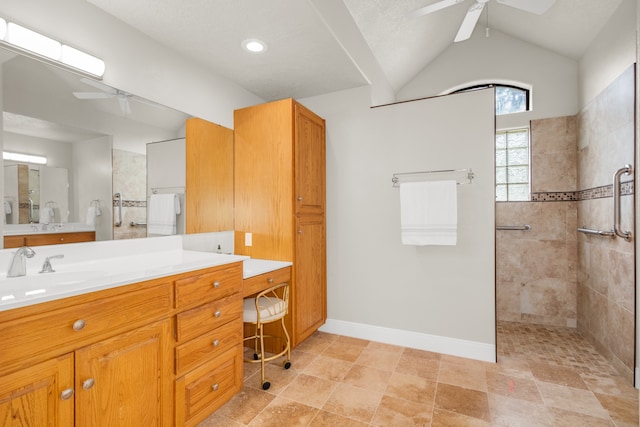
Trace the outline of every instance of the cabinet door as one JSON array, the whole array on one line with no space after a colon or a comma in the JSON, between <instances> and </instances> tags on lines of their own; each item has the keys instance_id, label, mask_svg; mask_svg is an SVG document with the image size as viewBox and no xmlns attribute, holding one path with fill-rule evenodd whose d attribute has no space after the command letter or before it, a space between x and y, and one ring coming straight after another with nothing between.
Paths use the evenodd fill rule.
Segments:
<instances>
[{"instance_id":1,"label":"cabinet door","mask_svg":"<svg viewBox=\"0 0 640 427\"><path fill-rule=\"evenodd\" d=\"M73 355L70 354L35 365L9 375L0 376L0 425L5 427L34 426L65 427L73 425L74 404L73 393Z\"/></svg>"},{"instance_id":2,"label":"cabinet door","mask_svg":"<svg viewBox=\"0 0 640 427\"><path fill-rule=\"evenodd\" d=\"M325 121L301 105L295 104L295 192L296 214L323 214L325 209L325 184L326 178L325 167Z\"/></svg>"},{"instance_id":3,"label":"cabinet door","mask_svg":"<svg viewBox=\"0 0 640 427\"><path fill-rule=\"evenodd\" d=\"M89 346L76 351L76 425L85 427L94 426L145 426L145 427L170 425L173 417L172 406L172 386L171 382L173 367L171 350L169 346L169 320L148 325Z\"/></svg>"},{"instance_id":4,"label":"cabinet door","mask_svg":"<svg viewBox=\"0 0 640 427\"><path fill-rule=\"evenodd\" d=\"M292 307L294 315L294 345L305 339L320 327L326 320L326 257L325 234L325 221L323 216L310 216L296 218L297 231L296 240L295 282L293 290L293 302Z\"/></svg>"}]
</instances>

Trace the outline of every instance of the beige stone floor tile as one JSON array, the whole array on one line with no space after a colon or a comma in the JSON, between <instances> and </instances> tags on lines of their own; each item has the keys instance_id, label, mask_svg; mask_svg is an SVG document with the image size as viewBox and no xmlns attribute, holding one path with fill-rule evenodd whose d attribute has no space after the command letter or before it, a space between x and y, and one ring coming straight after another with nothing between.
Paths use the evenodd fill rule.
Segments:
<instances>
[{"instance_id":1,"label":"beige stone floor tile","mask_svg":"<svg viewBox=\"0 0 640 427\"><path fill-rule=\"evenodd\" d=\"M314 334L298 345L295 350L297 350L309 353L318 354L322 353L325 349L331 345L337 339L331 339L322 336L318 336Z\"/></svg>"},{"instance_id":2,"label":"beige stone floor tile","mask_svg":"<svg viewBox=\"0 0 640 427\"><path fill-rule=\"evenodd\" d=\"M583 374L582 377L585 383L590 390L595 393L611 395L633 400L638 400L639 396L639 391L632 386L626 379L621 376L615 376L587 375Z\"/></svg>"},{"instance_id":3,"label":"beige stone floor tile","mask_svg":"<svg viewBox=\"0 0 640 427\"><path fill-rule=\"evenodd\" d=\"M596 397L600 402L604 408L608 411L609 415L616 425L620 427L633 426L638 426L640 420L639 415L638 399L632 400L610 395L602 394L595 394Z\"/></svg>"},{"instance_id":4,"label":"beige stone floor tile","mask_svg":"<svg viewBox=\"0 0 640 427\"><path fill-rule=\"evenodd\" d=\"M431 427L501 427L481 419L470 417L457 413L436 408L433 413Z\"/></svg>"},{"instance_id":5,"label":"beige stone floor tile","mask_svg":"<svg viewBox=\"0 0 640 427\"><path fill-rule=\"evenodd\" d=\"M288 427L305 427L311 422L319 410L315 408L281 397L277 397L259 414L248 424L251 427L281 427L285 425Z\"/></svg>"},{"instance_id":6,"label":"beige stone floor tile","mask_svg":"<svg viewBox=\"0 0 640 427\"><path fill-rule=\"evenodd\" d=\"M366 351L382 351L394 353L402 354L405 348L403 347L389 344L370 341L366 348Z\"/></svg>"},{"instance_id":7,"label":"beige stone floor tile","mask_svg":"<svg viewBox=\"0 0 640 427\"><path fill-rule=\"evenodd\" d=\"M406 400L428 405L433 405L434 403L436 388L436 382L419 377L411 375L395 372L390 379L385 394L386 395Z\"/></svg>"},{"instance_id":8,"label":"beige stone floor tile","mask_svg":"<svg viewBox=\"0 0 640 427\"><path fill-rule=\"evenodd\" d=\"M339 384L322 409L343 416L365 422L370 422L381 399L382 395L381 393L374 392L345 384Z\"/></svg>"},{"instance_id":9,"label":"beige stone floor tile","mask_svg":"<svg viewBox=\"0 0 640 427\"><path fill-rule=\"evenodd\" d=\"M396 367L396 372L399 372L424 378L434 381L437 381L440 368L440 362L439 358L422 358L413 356L404 352L400 358Z\"/></svg>"},{"instance_id":10,"label":"beige stone floor tile","mask_svg":"<svg viewBox=\"0 0 640 427\"><path fill-rule=\"evenodd\" d=\"M389 380L391 376L391 372L361 365L355 364L353 366L341 382L354 386L378 392L384 392L387 387Z\"/></svg>"},{"instance_id":11,"label":"beige stone floor tile","mask_svg":"<svg viewBox=\"0 0 640 427\"><path fill-rule=\"evenodd\" d=\"M291 361L292 367L300 371L304 370L308 366L318 357L318 354L304 352L296 349L291 352ZM245 364L245 370L247 365Z\"/></svg>"},{"instance_id":12,"label":"beige stone floor tile","mask_svg":"<svg viewBox=\"0 0 640 427\"><path fill-rule=\"evenodd\" d=\"M339 383L304 374L299 374L280 394L282 397L317 408L321 408L338 385Z\"/></svg>"},{"instance_id":13,"label":"beige stone floor tile","mask_svg":"<svg viewBox=\"0 0 640 427\"><path fill-rule=\"evenodd\" d=\"M365 348L358 358L355 363L387 371L391 371L395 370L401 358L402 354L394 351L370 351Z\"/></svg>"},{"instance_id":14,"label":"beige stone floor tile","mask_svg":"<svg viewBox=\"0 0 640 427\"><path fill-rule=\"evenodd\" d=\"M428 426L430 424L433 407L432 405L427 405L396 398L389 396L383 396L381 401L377 408L371 424L375 426L388 427Z\"/></svg>"},{"instance_id":15,"label":"beige stone floor tile","mask_svg":"<svg viewBox=\"0 0 640 427\"><path fill-rule=\"evenodd\" d=\"M542 404L542 400L536 384L534 380L527 378L515 377L492 372L487 372L487 383L489 392L518 399L526 400Z\"/></svg>"},{"instance_id":16,"label":"beige stone floor tile","mask_svg":"<svg viewBox=\"0 0 640 427\"><path fill-rule=\"evenodd\" d=\"M426 360L438 360L438 361L442 358L441 354L424 350L415 349L409 348L404 348L403 355L410 357L415 358Z\"/></svg>"},{"instance_id":17,"label":"beige stone floor tile","mask_svg":"<svg viewBox=\"0 0 640 427\"><path fill-rule=\"evenodd\" d=\"M563 410L556 408L549 408L548 411L553 418L554 422L554 427L615 427L614 423L609 419L605 419Z\"/></svg>"},{"instance_id":18,"label":"beige stone floor tile","mask_svg":"<svg viewBox=\"0 0 640 427\"><path fill-rule=\"evenodd\" d=\"M318 356L313 363L308 366L302 371L303 373L332 381L341 382L349 371L353 365L353 363L322 356Z\"/></svg>"},{"instance_id":19,"label":"beige stone floor tile","mask_svg":"<svg viewBox=\"0 0 640 427\"><path fill-rule=\"evenodd\" d=\"M363 347L367 347L371 341L362 339L344 336L339 336L336 340L336 342L352 345Z\"/></svg>"},{"instance_id":20,"label":"beige stone floor tile","mask_svg":"<svg viewBox=\"0 0 640 427\"><path fill-rule=\"evenodd\" d=\"M606 419L610 418L607 412L602 406L598 400L592 392L588 390L579 389L543 382L537 382L537 385L546 406L562 409L572 412L577 412L583 414Z\"/></svg>"},{"instance_id":21,"label":"beige stone floor tile","mask_svg":"<svg viewBox=\"0 0 640 427\"><path fill-rule=\"evenodd\" d=\"M330 345L322 352L322 356L329 357L342 360L349 362L355 362L363 351L366 346L360 345L355 345L344 342L338 340Z\"/></svg>"},{"instance_id":22,"label":"beige stone floor tile","mask_svg":"<svg viewBox=\"0 0 640 427\"><path fill-rule=\"evenodd\" d=\"M245 386L243 389L217 411L213 414L222 416L244 425L248 424L255 417L275 398L275 396L258 389L247 387Z\"/></svg>"},{"instance_id":23,"label":"beige stone floor tile","mask_svg":"<svg viewBox=\"0 0 640 427\"><path fill-rule=\"evenodd\" d=\"M487 393L481 391L468 389L457 386L442 383L438 383L437 387L434 407L452 412L454 412L471 417L481 419L486 421L490 421L489 405Z\"/></svg>"},{"instance_id":24,"label":"beige stone floor tile","mask_svg":"<svg viewBox=\"0 0 640 427\"><path fill-rule=\"evenodd\" d=\"M318 412L315 417L309 425L309 427L366 427L370 424L353 419L345 417L329 412L323 410Z\"/></svg>"},{"instance_id":25,"label":"beige stone floor tile","mask_svg":"<svg viewBox=\"0 0 640 427\"><path fill-rule=\"evenodd\" d=\"M270 382L270 387L267 391L272 394L278 394L288 386L290 382L297 378L298 372L296 368L284 369L281 365L269 364L265 364L265 381ZM251 376L245 379L244 386L255 388L262 390L261 371L259 370Z\"/></svg>"},{"instance_id":26,"label":"beige stone floor tile","mask_svg":"<svg viewBox=\"0 0 640 427\"><path fill-rule=\"evenodd\" d=\"M438 378L438 382L454 385L461 387L485 392L488 390L487 379L487 364L480 362L460 358L456 358L449 356L443 356L440 363L440 368Z\"/></svg>"},{"instance_id":27,"label":"beige stone floor tile","mask_svg":"<svg viewBox=\"0 0 640 427\"><path fill-rule=\"evenodd\" d=\"M243 427L246 425L230 419L218 414L219 413L215 413L210 416L198 425L198 427Z\"/></svg>"},{"instance_id":28,"label":"beige stone floor tile","mask_svg":"<svg viewBox=\"0 0 640 427\"><path fill-rule=\"evenodd\" d=\"M488 365L487 370L488 373L494 373L521 378L533 379L533 375L526 359L498 355L497 363Z\"/></svg>"},{"instance_id":29,"label":"beige stone floor tile","mask_svg":"<svg viewBox=\"0 0 640 427\"><path fill-rule=\"evenodd\" d=\"M509 426L530 427L553 427L553 421L542 402L537 403L489 393L489 404L491 420L494 424Z\"/></svg>"},{"instance_id":30,"label":"beige stone floor tile","mask_svg":"<svg viewBox=\"0 0 640 427\"><path fill-rule=\"evenodd\" d=\"M586 385L582 379L579 373L575 368L566 366L560 366L550 363L535 361L530 361L529 365L532 373L537 380L574 388L587 389Z\"/></svg>"}]
</instances>

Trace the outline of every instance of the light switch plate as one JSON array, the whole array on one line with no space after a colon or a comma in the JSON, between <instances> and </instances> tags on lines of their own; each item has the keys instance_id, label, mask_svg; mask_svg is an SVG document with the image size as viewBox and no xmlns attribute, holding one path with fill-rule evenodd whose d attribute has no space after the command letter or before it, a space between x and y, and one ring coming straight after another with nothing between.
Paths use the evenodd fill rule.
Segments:
<instances>
[{"instance_id":1,"label":"light switch plate","mask_svg":"<svg viewBox=\"0 0 640 427\"><path fill-rule=\"evenodd\" d=\"M245 232L245 246L252 246L252 233L247 232L246 234Z\"/></svg>"}]
</instances>

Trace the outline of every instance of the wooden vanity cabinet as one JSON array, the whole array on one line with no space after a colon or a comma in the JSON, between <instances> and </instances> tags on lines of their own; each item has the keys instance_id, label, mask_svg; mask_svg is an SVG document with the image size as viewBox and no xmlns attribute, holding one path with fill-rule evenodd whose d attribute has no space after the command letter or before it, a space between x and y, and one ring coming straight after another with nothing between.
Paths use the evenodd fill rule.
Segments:
<instances>
[{"instance_id":1,"label":"wooden vanity cabinet","mask_svg":"<svg viewBox=\"0 0 640 427\"><path fill-rule=\"evenodd\" d=\"M60 244L75 243L95 241L95 231L89 231L85 232L52 233L36 234L31 234L7 236L4 237L4 248L13 248L25 246L38 246Z\"/></svg>"},{"instance_id":2,"label":"wooden vanity cabinet","mask_svg":"<svg viewBox=\"0 0 640 427\"><path fill-rule=\"evenodd\" d=\"M290 314L286 320L294 346L303 341L326 321L326 294L325 163L325 121L294 100L286 99L234 111L234 140L235 252L255 258L288 261L293 263L292 269ZM245 233L252 233L251 245L246 245Z\"/></svg>"},{"instance_id":3,"label":"wooden vanity cabinet","mask_svg":"<svg viewBox=\"0 0 640 427\"><path fill-rule=\"evenodd\" d=\"M0 425L5 426L172 426L195 425L232 397L242 386L242 262L152 280L0 312L0 375Z\"/></svg>"}]
</instances>

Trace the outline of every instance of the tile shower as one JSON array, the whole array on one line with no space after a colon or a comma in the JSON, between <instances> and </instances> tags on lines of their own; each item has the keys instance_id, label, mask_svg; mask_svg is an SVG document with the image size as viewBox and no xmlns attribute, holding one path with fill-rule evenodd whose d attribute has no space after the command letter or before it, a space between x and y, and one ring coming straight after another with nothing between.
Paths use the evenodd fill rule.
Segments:
<instances>
[{"instance_id":1,"label":"tile shower","mask_svg":"<svg viewBox=\"0 0 640 427\"><path fill-rule=\"evenodd\" d=\"M501 321L538 324L576 328L624 377L633 382L634 356L635 290L634 240L614 239L577 233L578 226L608 231L613 227L612 177L615 171L627 164L634 164L634 67L630 67L594 100L575 116L535 120L531 122L531 202L496 202L496 224L501 225L531 224L531 231L496 231L497 320ZM633 194L632 177L622 177L621 223L624 230L634 231Z\"/></svg>"},{"instance_id":2,"label":"tile shower","mask_svg":"<svg viewBox=\"0 0 640 427\"><path fill-rule=\"evenodd\" d=\"M122 225L113 227L113 236L114 240L146 237L146 226L130 226L131 223L146 223L146 209L147 205L146 194L146 155L114 149L113 154L113 194L120 193L122 200ZM114 222L118 221L119 215L118 201L114 197L113 204L113 214Z\"/></svg>"}]
</instances>

